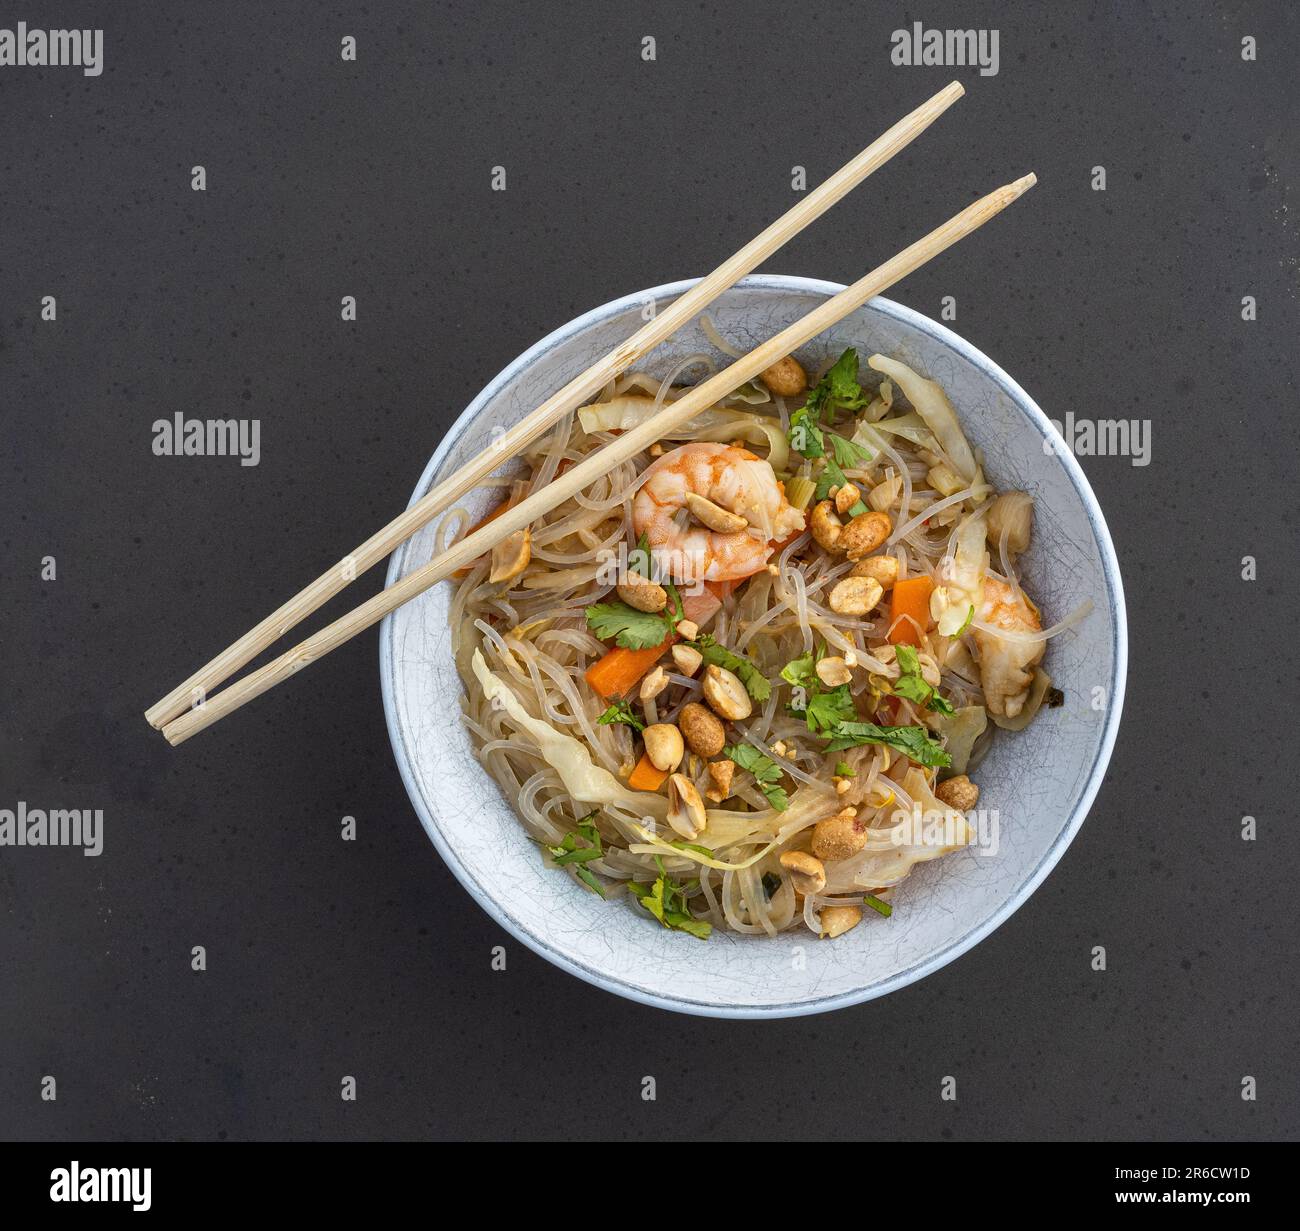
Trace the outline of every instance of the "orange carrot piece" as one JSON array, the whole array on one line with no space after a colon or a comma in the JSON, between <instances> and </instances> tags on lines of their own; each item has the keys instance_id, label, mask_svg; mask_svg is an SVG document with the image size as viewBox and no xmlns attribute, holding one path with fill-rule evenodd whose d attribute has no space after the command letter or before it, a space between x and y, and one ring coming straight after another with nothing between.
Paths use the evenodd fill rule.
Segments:
<instances>
[{"instance_id":1,"label":"orange carrot piece","mask_svg":"<svg viewBox=\"0 0 1300 1231\"><path fill-rule=\"evenodd\" d=\"M927 575L918 575L895 583L892 589L890 603L890 620L888 639L891 643L920 646L922 633L928 628L930 617L929 605L933 584L932 579Z\"/></svg>"},{"instance_id":2,"label":"orange carrot piece","mask_svg":"<svg viewBox=\"0 0 1300 1231\"><path fill-rule=\"evenodd\" d=\"M667 772L658 770L651 762L648 756L644 753L628 779L628 785L632 790L657 791L668 776Z\"/></svg>"},{"instance_id":3,"label":"orange carrot piece","mask_svg":"<svg viewBox=\"0 0 1300 1231\"><path fill-rule=\"evenodd\" d=\"M654 665L676 638L670 636L657 647L635 650L615 646L586 670L585 679L592 689L603 698L621 696L629 692Z\"/></svg>"}]
</instances>

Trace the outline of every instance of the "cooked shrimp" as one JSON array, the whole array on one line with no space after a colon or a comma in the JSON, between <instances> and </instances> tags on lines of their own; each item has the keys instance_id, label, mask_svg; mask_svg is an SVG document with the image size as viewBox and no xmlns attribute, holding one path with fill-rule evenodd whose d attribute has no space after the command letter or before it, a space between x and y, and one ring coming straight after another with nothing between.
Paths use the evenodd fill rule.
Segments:
<instances>
[{"instance_id":1,"label":"cooked shrimp","mask_svg":"<svg viewBox=\"0 0 1300 1231\"><path fill-rule=\"evenodd\" d=\"M1015 637L1002 637L976 628L973 634L979 653L981 679L988 711L995 716L1015 718L1023 709L1033 677L1031 669L1045 656L1045 641L1029 641ZM981 622L1011 632L1040 631L1041 624L1038 616L1022 594L1005 582L991 577L984 577L978 618Z\"/></svg>"},{"instance_id":2,"label":"cooked shrimp","mask_svg":"<svg viewBox=\"0 0 1300 1231\"><path fill-rule=\"evenodd\" d=\"M660 457L647 470L648 477L633 499L633 524L637 535L645 534L658 568L678 581L722 581L743 579L763 569L772 553L773 545L804 529L804 515L786 502L783 484L777 480L770 464L742 447L700 441L684 445ZM693 493L725 511L745 519L746 527L728 532L707 528L687 508L687 496Z\"/></svg>"}]
</instances>

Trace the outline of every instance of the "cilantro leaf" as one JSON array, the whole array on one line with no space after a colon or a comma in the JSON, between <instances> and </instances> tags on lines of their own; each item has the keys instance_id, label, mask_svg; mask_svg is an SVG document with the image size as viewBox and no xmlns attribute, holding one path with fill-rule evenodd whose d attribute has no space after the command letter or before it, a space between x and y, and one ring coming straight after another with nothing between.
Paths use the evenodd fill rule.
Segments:
<instances>
[{"instance_id":1,"label":"cilantro leaf","mask_svg":"<svg viewBox=\"0 0 1300 1231\"><path fill-rule=\"evenodd\" d=\"M574 869L577 876L602 898L606 897L604 886L591 870L582 865L603 856L603 845L594 820L598 812L592 811L578 821L575 829L566 834L558 846L545 846L557 866L576 865Z\"/></svg>"},{"instance_id":2,"label":"cilantro leaf","mask_svg":"<svg viewBox=\"0 0 1300 1231\"><path fill-rule=\"evenodd\" d=\"M721 667L732 672L741 680L750 696L755 702L764 703L771 697L771 685L758 666L749 659L733 652L720 644L709 634L701 634L692 644L700 653L705 663Z\"/></svg>"},{"instance_id":3,"label":"cilantro leaf","mask_svg":"<svg viewBox=\"0 0 1300 1231\"><path fill-rule=\"evenodd\" d=\"M807 407L801 407L791 415L787 436L792 449L810 459L824 457L825 453L823 433Z\"/></svg>"},{"instance_id":4,"label":"cilantro leaf","mask_svg":"<svg viewBox=\"0 0 1300 1231\"><path fill-rule=\"evenodd\" d=\"M780 673L781 678L793 685L799 687L817 687L817 681L815 673L815 666L816 658L813 652L809 652L789 662L782 669Z\"/></svg>"},{"instance_id":5,"label":"cilantro leaf","mask_svg":"<svg viewBox=\"0 0 1300 1231\"><path fill-rule=\"evenodd\" d=\"M856 771L853 770L846 761L837 761L834 771L835 776L846 778L852 778L856 777Z\"/></svg>"},{"instance_id":6,"label":"cilantro leaf","mask_svg":"<svg viewBox=\"0 0 1300 1231\"><path fill-rule=\"evenodd\" d=\"M828 498L832 487L841 487L847 482L847 478L833 457L827 457L825 466L819 477L815 491L814 499L820 501Z\"/></svg>"},{"instance_id":7,"label":"cilantro leaf","mask_svg":"<svg viewBox=\"0 0 1300 1231\"><path fill-rule=\"evenodd\" d=\"M830 452L825 455L825 467L819 477L814 498L818 500L826 499L830 493L830 489L843 487L849 481L842 468L854 466L871 459L872 455L868 449L836 433L828 432L820 434L822 446L829 444ZM860 500L848 511L854 516L867 510Z\"/></svg>"},{"instance_id":8,"label":"cilantro leaf","mask_svg":"<svg viewBox=\"0 0 1300 1231\"><path fill-rule=\"evenodd\" d=\"M896 660L900 668L900 677L892 686L893 693L933 710L951 717L955 712L950 703L923 679L916 648L901 643L897 646Z\"/></svg>"},{"instance_id":9,"label":"cilantro leaf","mask_svg":"<svg viewBox=\"0 0 1300 1231\"><path fill-rule=\"evenodd\" d=\"M813 652L806 653L786 664L780 673L783 679L806 692L803 707L789 704L786 711L797 717L804 718L809 729L815 732L827 730L838 721L856 719L857 713L848 684L826 689L816 673L816 665L825 654L826 648L823 643Z\"/></svg>"},{"instance_id":10,"label":"cilantro leaf","mask_svg":"<svg viewBox=\"0 0 1300 1231\"><path fill-rule=\"evenodd\" d=\"M846 349L809 394L804 406L811 414L820 416L825 423L831 421L837 409L855 410L866 404L867 399L857 379L858 369L858 355L855 347Z\"/></svg>"},{"instance_id":11,"label":"cilantro leaf","mask_svg":"<svg viewBox=\"0 0 1300 1231\"><path fill-rule=\"evenodd\" d=\"M684 618L684 611L678 588L670 581L665 580L663 584L670 600L663 613L663 617L668 623L671 632L675 632L677 623Z\"/></svg>"},{"instance_id":12,"label":"cilantro leaf","mask_svg":"<svg viewBox=\"0 0 1300 1231\"><path fill-rule=\"evenodd\" d=\"M750 744L738 744L724 747L723 755L754 776L756 783L775 811L785 811L789 802L786 791L777 785L783 773L777 763Z\"/></svg>"},{"instance_id":13,"label":"cilantro leaf","mask_svg":"<svg viewBox=\"0 0 1300 1231\"><path fill-rule=\"evenodd\" d=\"M598 725L606 725L621 724L631 726L638 734L645 729L645 724L635 715L628 700L624 699L611 704L607 709L597 720Z\"/></svg>"},{"instance_id":14,"label":"cilantro leaf","mask_svg":"<svg viewBox=\"0 0 1300 1231\"><path fill-rule=\"evenodd\" d=\"M664 869L662 859L656 858L659 875L651 886L634 880L628 883L629 891L638 898L642 906L666 928L683 931L702 939L707 939L712 932L712 925L691 915L687 905L687 899L690 886L679 885L670 878Z\"/></svg>"},{"instance_id":15,"label":"cilantro leaf","mask_svg":"<svg viewBox=\"0 0 1300 1231\"><path fill-rule=\"evenodd\" d=\"M835 461L842 467L852 467L871 460L873 455L870 450L854 441L834 433L827 433L824 439L830 442Z\"/></svg>"},{"instance_id":16,"label":"cilantro leaf","mask_svg":"<svg viewBox=\"0 0 1300 1231\"><path fill-rule=\"evenodd\" d=\"M602 640L613 638L618 646L629 649L648 649L662 644L671 634L671 621L663 616L639 611L620 601L593 604L585 609L586 620L594 635Z\"/></svg>"},{"instance_id":17,"label":"cilantro leaf","mask_svg":"<svg viewBox=\"0 0 1300 1231\"><path fill-rule=\"evenodd\" d=\"M864 722L842 721L835 724L829 731L831 737L825 751L836 751L865 744L879 744L893 748L920 764L929 767L946 767L951 765L951 756L920 726L885 726Z\"/></svg>"},{"instance_id":18,"label":"cilantro leaf","mask_svg":"<svg viewBox=\"0 0 1300 1231\"><path fill-rule=\"evenodd\" d=\"M839 723L856 719L857 711L848 685L844 684L831 689L816 688L808 694L805 707L801 710L789 707L789 711L796 716L804 718L809 729L814 732L827 732Z\"/></svg>"},{"instance_id":19,"label":"cilantro leaf","mask_svg":"<svg viewBox=\"0 0 1300 1231\"><path fill-rule=\"evenodd\" d=\"M642 533L632 551L628 553L627 564L628 571L647 578L653 580L653 558L649 546L648 533Z\"/></svg>"}]
</instances>

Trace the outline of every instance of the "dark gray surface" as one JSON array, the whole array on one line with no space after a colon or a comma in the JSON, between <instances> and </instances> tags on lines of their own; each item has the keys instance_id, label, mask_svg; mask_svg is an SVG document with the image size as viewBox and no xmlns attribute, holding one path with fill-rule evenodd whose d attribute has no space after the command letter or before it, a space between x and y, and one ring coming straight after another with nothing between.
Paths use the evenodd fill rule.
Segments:
<instances>
[{"instance_id":1,"label":"dark gray surface","mask_svg":"<svg viewBox=\"0 0 1300 1231\"><path fill-rule=\"evenodd\" d=\"M0 1133L7 1137L775 1137L1295 1138L1295 836L1289 707L1297 680L1295 559L1298 20L1292 5L815 5L793 17L776 5L68 5L27 5L28 23L104 25L106 71L93 80L72 69L0 68L0 618L0 805L104 808L106 853L0 849ZM941 295L958 297L957 330L1003 365L1049 413L1152 419L1153 464L1083 458L1114 535L1127 583L1132 657L1126 713L1107 782L1077 842L1031 901L974 952L904 993L825 1017L755 1025L686 1019L625 1003L554 970L497 930L441 866L406 801L382 723L374 633L175 752L140 717L149 703L402 506L441 430L496 370L548 330L616 294L704 272L791 204L790 167L804 164L813 183L954 74L971 92L938 126L769 264L769 269L849 281L980 193L1033 167L1041 185L995 225L898 287L894 297L937 317ZM175 413L262 418L262 464L152 455L151 423ZM891 66L889 32L919 17L929 26L999 28L1001 73ZM338 320L343 294L358 296L358 322ZM342 35L358 37L358 63L339 61ZM359 841L339 841L342 815L358 817ZM1240 840L1242 814L1259 818L1259 841ZM342 1075L358 1078L357 1103L339 1100ZM38 319L45 294L58 296L58 322ZM508 191L488 190L493 165L508 168ZM190 971L194 944L208 947L209 971ZM1258 558L1259 581L1240 581L1242 556ZM1259 320L1239 319L1244 294L1258 296ZM207 193L190 191L192 165L207 167ZM1257 62L1240 60L1241 36L1258 38ZM1109 971L1090 970L1092 946L1106 946ZM39 1099L44 1074L58 1078L57 1102ZM957 1077L958 1102L940 1101L943 1076ZM657 62L639 59L645 34L658 38ZM657 1078L658 1101L641 1101L643 1074ZM1088 185L1095 164L1108 168L1105 194Z\"/></svg>"}]
</instances>

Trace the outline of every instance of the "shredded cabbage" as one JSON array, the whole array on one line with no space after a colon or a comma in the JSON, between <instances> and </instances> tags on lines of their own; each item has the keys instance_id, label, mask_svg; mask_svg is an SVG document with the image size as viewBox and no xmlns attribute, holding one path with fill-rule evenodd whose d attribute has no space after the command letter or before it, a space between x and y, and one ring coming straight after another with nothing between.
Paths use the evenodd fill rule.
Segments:
<instances>
[{"instance_id":1,"label":"shredded cabbage","mask_svg":"<svg viewBox=\"0 0 1300 1231\"><path fill-rule=\"evenodd\" d=\"M969 624L982 599L983 579L988 567L989 555L985 548L986 532L984 509L968 515L955 532L955 550L943 571L944 584L937 586L931 596L931 614L941 635L955 636Z\"/></svg>"},{"instance_id":2,"label":"shredded cabbage","mask_svg":"<svg viewBox=\"0 0 1300 1231\"><path fill-rule=\"evenodd\" d=\"M985 707L981 705L972 705L959 708L951 715L933 712L926 715L926 721L933 729L946 738L945 748L951 759L951 772L955 775L965 773L974 744L987 728L988 716Z\"/></svg>"},{"instance_id":3,"label":"shredded cabbage","mask_svg":"<svg viewBox=\"0 0 1300 1231\"><path fill-rule=\"evenodd\" d=\"M928 426L957 471L969 483L975 479L978 469L977 462L961 427L955 410L940 385L922 377L907 365L883 355L875 354L868 359L868 366L894 379L924 422Z\"/></svg>"},{"instance_id":4,"label":"shredded cabbage","mask_svg":"<svg viewBox=\"0 0 1300 1231\"><path fill-rule=\"evenodd\" d=\"M622 803L661 820L666 817L668 800L661 795L627 789L607 770L595 764L586 744L555 729L552 725L529 714L508 686L488 668L482 652L476 648L472 660L472 667L487 699L504 707L513 722L529 734L538 746L541 755L556 771L570 797L576 801L600 805Z\"/></svg>"}]
</instances>

